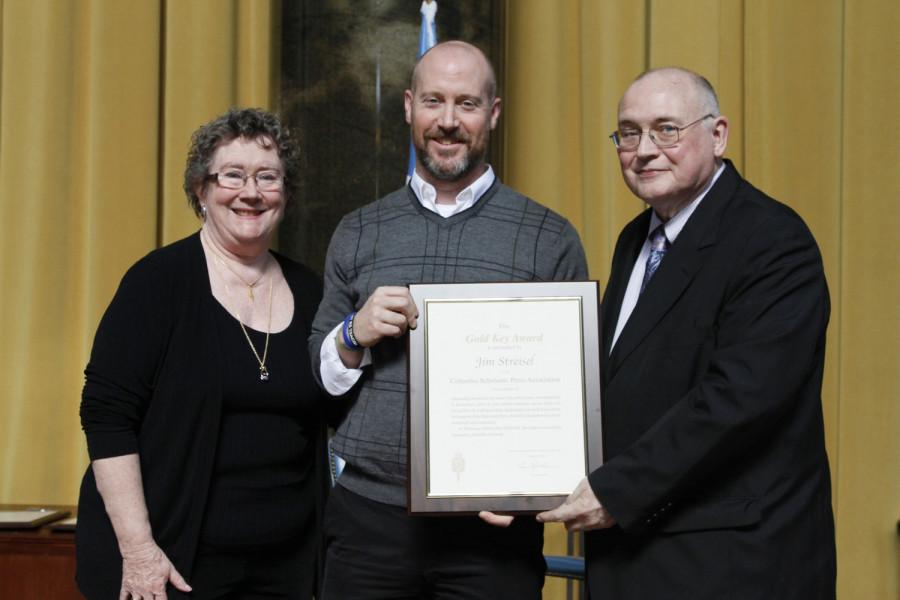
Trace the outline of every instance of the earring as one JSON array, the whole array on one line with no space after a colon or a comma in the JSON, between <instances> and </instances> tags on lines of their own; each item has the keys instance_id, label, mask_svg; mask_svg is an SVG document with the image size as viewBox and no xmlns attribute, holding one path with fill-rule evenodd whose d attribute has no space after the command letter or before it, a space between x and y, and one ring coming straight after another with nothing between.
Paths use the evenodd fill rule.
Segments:
<instances>
[{"instance_id":1,"label":"earring","mask_svg":"<svg viewBox=\"0 0 900 600\"><path fill-rule=\"evenodd\" d=\"M201 219L205 221L207 216L207 209L205 205L206 204L201 204L200 207L200 213Z\"/></svg>"}]
</instances>

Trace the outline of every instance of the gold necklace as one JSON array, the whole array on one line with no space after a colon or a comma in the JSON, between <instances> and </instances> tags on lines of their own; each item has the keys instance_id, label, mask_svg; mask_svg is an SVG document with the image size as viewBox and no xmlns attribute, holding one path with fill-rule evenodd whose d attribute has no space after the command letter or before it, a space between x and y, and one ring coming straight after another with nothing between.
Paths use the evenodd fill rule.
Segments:
<instances>
[{"instance_id":1,"label":"gold necklace","mask_svg":"<svg viewBox=\"0 0 900 600\"><path fill-rule=\"evenodd\" d=\"M265 340L264 352L261 358L251 339L245 326L240 318L237 319L248 343L259 365L260 376L260 380L264 382L269 380L269 373L265 364L267 357L271 329L272 311L273 285L274 277L270 279L269 294L268 317L268 322Z\"/></svg>"},{"instance_id":2,"label":"gold necklace","mask_svg":"<svg viewBox=\"0 0 900 600\"><path fill-rule=\"evenodd\" d=\"M229 266L227 262L212 245L211 243L207 243L206 245L212 252L216 261L234 275L243 285L247 287L248 297L251 302L255 301L253 289L263 278L268 264L268 252L267 255L267 260L263 267L262 272L256 280L252 282L248 282L239 274Z\"/></svg>"},{"instance_id":3,"label":"gold necklace","mask_svg":"<svg viewBox=\"0 0 900 600\"><path fill-rule=\"evenodd\" d=\"M259 365L260 376L260 380L264 382L269 380L269 372L265 364L267 357L271 328L272 319L273 289L274 277L270 277L269 291L268 318L264 350L261 358L249 335L247 330L240 317L239 311L235 316L248 343ZM220 264L224 266L248 287L249 297L250 301L254 300L252 289L261 280L265 273L264 273L255 281L251 284L249 284L228 266L213 248L211 243L207 243L203 245L211 250L214 256ZM226 284L226 292L230 297L230 287ZM200 239L203 240L202 234Z\"/></svg>"}]
</instances>

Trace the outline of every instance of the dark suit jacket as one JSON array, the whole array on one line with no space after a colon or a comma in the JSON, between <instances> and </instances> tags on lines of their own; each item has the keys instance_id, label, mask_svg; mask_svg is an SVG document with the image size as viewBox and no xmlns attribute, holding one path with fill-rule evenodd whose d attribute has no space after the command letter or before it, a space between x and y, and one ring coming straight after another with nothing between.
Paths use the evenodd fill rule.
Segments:
<instances>
[{"instance_id":1,"label":"dark suit jacket","mask_svg":"<svg viewBox=\"0 0 900 600\"><path fill-rule=\"evenodd\" d=\"M704 599L834 598L835 560L833 520L820 393L830 305L821 258L812 234L796 213L753 188L728 161L724 172L687 222L635 307L611 354L610 345L630 273L649 229L650 209L627 225L618 240L602 308L604 355L602 378L606 464L589 475L591 487L619 524L611 529L587 533L586 548L589 589L594 600L675 598Z\"/></svg>"}]
</instances>

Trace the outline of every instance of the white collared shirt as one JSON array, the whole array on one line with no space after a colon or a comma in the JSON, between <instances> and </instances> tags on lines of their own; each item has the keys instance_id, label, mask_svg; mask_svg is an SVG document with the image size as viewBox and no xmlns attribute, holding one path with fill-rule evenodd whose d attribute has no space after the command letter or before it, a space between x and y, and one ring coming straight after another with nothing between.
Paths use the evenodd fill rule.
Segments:
<instances>
[{"instance_id":1,"label":"white collared shirt","mask_svg":"<svg viewBox=\"0 0 900 600\"><path fill-rule=\"evenodd\" d=\"M650 244L649 235L663 222L653 210L645 241L635 262L622 303L613 338L610 348L611 353L638 301L645 270L646 263L650 253ZM664 230L670 244L674 244L675 240L693 213L724 170L724 162L717 170L709 183L699 195L686 206L680 210L665 223Z\"/></svg>"},{"instance_id":2,"label":"white collared shirt","mask_svg":"<svg viewBox=\"0 0 900 600\"><path fill-rule=\"evenodd\" d=\"M450 217L472 207L477 201L493 184L496 177L490 165L487 165L485 172L474 182L458 193L454 204L440 204L436 203L437 193L435 187L422 179L415 170L409 184L411 189L423 207L446 218ZM371 353L368 347L364 349L360 367L355 369L347 368L340 358L336 344L336 337L344 323L339 323L323 341L320 352L320 373L324 387L332 395L342 395L351 389L362 375L364 367L371 364Z\"/></svg>"},{"instance_id":3,"label":"white collared shirt","mask_svg":"<svg viewBox=\"0 0 900 600\"><path fill-rule=\"evenodd\" d=\"M409 183L414 193L423 207L446 218L452 216L472 207L475 203L490 187L494 183L495 176L491 167L487 164L487 169L478 179L458 193L453 204L436 204L437 192L435 187L420 177L417 171L414 171Z\"/></svg>"}]
</instances>

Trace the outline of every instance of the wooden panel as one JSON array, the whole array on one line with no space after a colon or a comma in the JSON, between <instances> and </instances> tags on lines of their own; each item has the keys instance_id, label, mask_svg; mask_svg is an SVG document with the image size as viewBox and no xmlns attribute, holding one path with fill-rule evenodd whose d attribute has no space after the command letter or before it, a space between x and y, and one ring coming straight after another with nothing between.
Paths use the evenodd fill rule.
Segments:
<instances>
[{"instance_id":1,"label":"wooden panel","mask_svg":"<svg viewBox=\"0 0 900 600\"><path fill-rule=\"evenodd\" d=\"M900 52L900 10L894 0L875 0L863 3L846 2L844 83L842 197L842 278L839 288L832 287L843 299L841 320L839 453L836 470L838 494L837 513L839 559L838 594L840 598L900 598L900 542L895 525L900 515L900 336L900 272L898 268L897 233L900 216L900 122L895 118L900 101L900 78L896 65Z\"/></svg>"},{"instance_id":2,"label":"wooden panel","mask_svg":"<svg viewBox=\"0 0 900 600\"><path fill-rule=\"evenodd\" d=\"M820 246L831 291L840 290L842 272L840 254L841 214L841 64L842 14L840 0L832 0L815 3L785 3L778 0L760 0L746 4L745 98L745 176L760 189L797 210L810 227ZM837 427L838 371L841 319L841 294L832 293L832 315L829 329L823 397L826 425L826 442L829 453L833 458L838 450Z\"/></svg>"},{"instance_id":3,"label":"wooden panel","mask_svg":"<svg viewBox=\"0 0 900 600\"><path fill-rule=\"evenodd\" d=\"M744 0L724 0L719 3L718 22L718 61L713 72L708 75L716 89L722 113L729 118L729 138L726 154L742 172L744 168L744 133L745 129L744 110Z\"/></svg>"},{"instance_id":4,"label":"wooden panel","mask_svg":"<svg viewBox=\"0 0 900 600\"><path fill-rule=\"evenodd\" d=\"M615 152L607 136L615 128L617 103L624 89L645 66L644 48L643 7L641 3L570 2L559 4L533 0L512 3L508 6L506 83L504 145L506 183L567 216L581 233L588 256L591 276L605 283L613 245L622 225L642 208L622 183Z\"/></svg>"},{"instance_id":5,"label":"wooden panel","mask_svg":"<svg viewBox=\"0 0 900 600\"><path fill-rule=\"evenodd\" d=\"M78 591L74 581L75 568L75 557L47 554L42 557L40 561L36 561L33 556L4 554L0 550L0 597L19 600L80 600L84 598Z\"/></svg>"},{"instance_id":6,"label":"wooden panel","mask_svg":"<svg viewBox=\"0 0 900 600\"><path fill-rule=\"evenodd\" d=\"M614 246L622 227L644 208L643 203L634 197L623 181L615 148L608 137L617 125L618 102L625 90L637 75L646 68L645 5L641 2L599 2L585 1L583 5L582 29L584 62L582 71L584 144L581 150L583 165L585 203L583 213L583 240L589 259L591 277L599 280L604 289L609 274Z\"/></svg>"},{"instance_id":7,"label":"wooden panel","mask_svg":"<svg viewBox=\"0 0 900 600\"><path fill-rule=\"evenodd\" d=\"M581 148L580 41L576 3L555 4L538 1L524 1L509 10L509 34L507 38L507 77L502 119L506 119L505 170L507 182L520 191L568 217L578 225L582 200L580 181L581 165L577 152Z\"/></svg>"},{"instance_id":8,"label":"wooden panel","mask_svg":"<svg viewBox=\"0 0 900 600\"><path fill-rule=\"evenodd\" d=\"M0 599L21 600L77 600L83 598L77 589L75 582L75 554L74 531L55 532L49 524L36 529L28 530L0 530ZM0 508L18 510L26 507L19 505L5 505ZM73 513L74 507L60 507Z\"/></svg>"},{"instance_id":9,"label":"wooden panel","mask_svg":"<svg viewBox=\"0 0 900 600\"><path fill-rule=\"evenodd\" d=\"M649 53L650 67L679 66L694 70L709 78L716 85L715 79L719 72L719 49L720 41L719 34L720 14L723 4L720 0L693 0L689 2L672 2L668 0L650 0L649 26L650 36Z\"/></svg>"}]
</instances>

